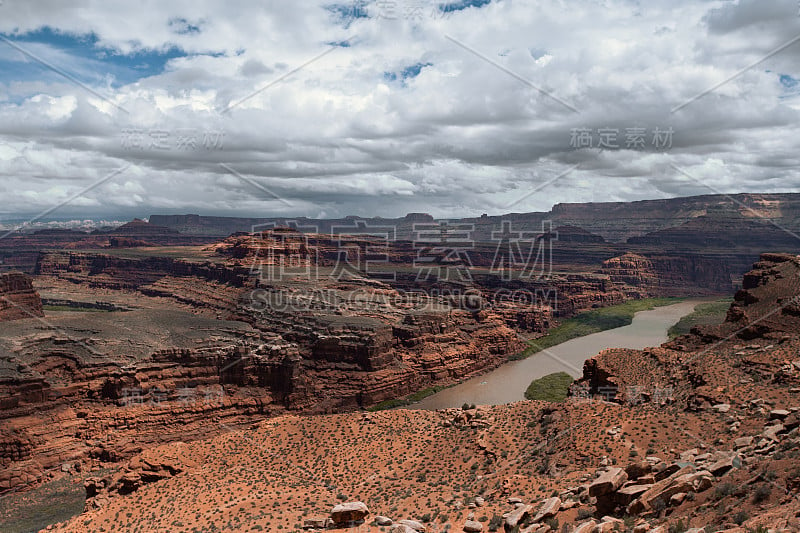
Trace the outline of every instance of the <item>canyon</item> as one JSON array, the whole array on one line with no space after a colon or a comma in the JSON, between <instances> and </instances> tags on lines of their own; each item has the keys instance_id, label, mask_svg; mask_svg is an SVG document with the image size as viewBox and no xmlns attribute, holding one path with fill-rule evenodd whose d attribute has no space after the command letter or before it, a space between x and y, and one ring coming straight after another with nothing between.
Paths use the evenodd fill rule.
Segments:
<instances>
[{"instance_id":1,"label":"canyon","mask_svg":"<svg viewBox=\"0 0 800 533\"><path fill-rule=\"evenodd\" d=\"M350 218L342 220L229 219L164 215L90 233L63 230L13 233L0 241L4 269L0 281L0 488L6 494L31 490L67 476L85 478L89 473L113 469L119 477L93 479L86 511L97 511L152 482L174 479L204 463L195 454L217 439L241 449L240 436L272 419L278 424L307 424L312 435L325 434L316 424L333 417L345 427L362 424L362 412L421 391L446 386L491 370L528 349L527 341L540 337L561 320L587 310L647 297L724 295L737 291L726 324L701 329L656 349L605 351L589 361L576 385L588 395L628 408L628 388L672 389L667 402L676 417L706 412L714 405L736 401L731 390L737 375L717 352L743 331L749 343L786 336L781 349L792 346L798 306L785 300L796 292L797 243L790 234L798 221L798 195L739 195L614 204L559 204L550 212L438 222L421 213L395 220ZM492 416L508 425L515 416L535 417L540 408L567 418L609 412L605 403L550 407L532 405L492 409ZM446 414L419 415L429 438L444 438L436 428ZM565 455L546 467L551 476L563 471L568 457L587 466L591 458ZM772 377L771 361L744 360L742 366ZM778 314L761 317L777 301L788 304ZM378 414L393 426L407 415ZM169 450L170 461L159 463L153 450ZM514 435L505 442L476 449L507 449ZM483 422L462 422L473 429Z\"/></svg>"},{"instance_id":2,"label":"canyon","mask_svg":"<svg viewBox=\"0 0 800 533\"><path fill-rule=\"evenodd\" d=\"M149 529L262 530L280 525L295 530L426 532L431 531L524 531L528 533L630 531L638 533L792 531L800 530L800 404L799 320L800 259L794 254L764 254L747 273L723 323L694 327L691 332L661 346L639 350L607 350L586 362L584 373L565 402L524 401L500 406L473 406L435 411L398 410L307 416L286 413L204 440L167 444L143 451L109 476L90 476L85 482L87 498L84 514L49 529L67 532Z\"/></svg>"}]
</instances>

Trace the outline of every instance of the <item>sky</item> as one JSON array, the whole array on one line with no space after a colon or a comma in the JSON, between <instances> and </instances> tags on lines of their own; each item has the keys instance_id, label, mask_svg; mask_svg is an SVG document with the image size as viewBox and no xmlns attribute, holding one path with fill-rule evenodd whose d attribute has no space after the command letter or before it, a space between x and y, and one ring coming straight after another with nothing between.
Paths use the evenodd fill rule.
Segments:
<instances>
[{"instance_id":1,"label":"sky","mask_svg":"<svg viewBox=\"0 0 800 533\"><path fill-rule=\"evenodd\" d=\"M800 5L797 0L548 0L330 0L225 1L0 0L0 213L0 218L129 218L157 213L197 213L210 215L339 217L349 215L393 217L423 211L441 218L549 210L554 203L621 201L721 193L798 191L800 151Z\"/></svg>"}]
</instances>

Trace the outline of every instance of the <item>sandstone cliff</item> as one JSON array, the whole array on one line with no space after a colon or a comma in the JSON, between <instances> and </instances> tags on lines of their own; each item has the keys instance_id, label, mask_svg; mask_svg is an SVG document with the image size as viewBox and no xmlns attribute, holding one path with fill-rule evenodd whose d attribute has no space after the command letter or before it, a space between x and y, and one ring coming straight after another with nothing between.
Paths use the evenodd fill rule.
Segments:
<instances>
[{"instance_id":1,"label":"sandstone cliff","mask_svg":"<svg viewBox=\"0 0 800 533\"><path fill-rule=\"evenodd\" d=\"M624 402L644 391L649 397L661 390L663 401L677 401L691 408L730 402L753 386L754 380L767 379L800 386L800 376L785 364L792 360L800 345L795 337L800 328L800 314L797 302L800 297L800 259L793 254L762 254L761 258L744 277L742 289L737 292L723 324L694 327L690 333L662 346L641 351L616 349L604 351L585 363L583 381L591 392Z\"/></svg>"},{"instance_id":2,"label":"sandstone cliff","mask_svg":"<svg viewBox=\"0 0 800 533\"><path fill-rule=\"evenodd\" d=\"M43 316L41 299L33 287L31 277L21 273L0 274L0 321L4 321Z\"/></svg>"}]
</instances>

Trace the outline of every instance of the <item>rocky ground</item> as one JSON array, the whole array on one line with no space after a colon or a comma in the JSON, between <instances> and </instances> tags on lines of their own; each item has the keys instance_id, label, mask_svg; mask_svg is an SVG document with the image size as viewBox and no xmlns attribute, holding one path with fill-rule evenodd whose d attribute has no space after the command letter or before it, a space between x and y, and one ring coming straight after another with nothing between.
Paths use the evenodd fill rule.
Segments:
<instances>
[{"instance_id":1,"label":"rocky ground","mask_svg":"<svg viewBox=\"0 0 800 533\"><path fill-rule=\"evenodd\" d=\"M478 531L571 532L800 531L800 329L796 303L800 297L800 258L766 253L745 280L723 325L702 326L662 347L648 350L608 350L588 362L568 401L558 404L531 401L502 406L426 411L404 410L312 416L285 415L262 420L242 429L229 428L217 437L188 443L173 443L143 451L110 475L88 478L86 512L72 520L49 528L56 531L293 531L301 529L347 531ZM101 461L88 461L83 469L102 468Z\"/></svg>"},{"instance_id":2,"label":"rocky ground","mask_svg":"<svg viewBox=\"0 0 800 533\"><path fill-rule=\"evenodd\" d=\"M764 482L793 495L794 477L750 468L793 458L795 393L800 390L797 258L768 253L745 278L724 325L703 327L664 346L643 351L609 349L588 362L568 404L531 403L436 413L401 411L363 415L361 409L429 387L450 384L498 366L561 320L580 311L652 295L709 294L725 290L756 244L721 251L702 244L720 219L733 229L744 214L726 212L722 218L706 210L679 227L655 232L634 245L610 242L577 226L562 226L531 241L549 254L547 276L529 275L521 265L497 263L496 243L476 242L469 261L432 257L433 276L419 276L418 251L410 241L397 241L377 255L385 259L377 270L342 270L341 251L365 258L382 244L369 235L331 236L278 228L216 240L138 221L92 235L72 231L11 236L3 255L6 266L24 266L34 274L4 273L0 282L0 493L12 494L67 481L86 482L87 514L58 527L94 531L297 529L364 520L363 527L418 528L398 521L411 518L431 530L448 526L472 531L540 525L567 530L592 518L600 530L659 524L725 527L754 520L779 501L776 491L746 504L749 489L765 492ZM565 221L578 214L571 206L561 206ZM728 494L705 498L720 483ZM760 242L770 240L761 227L752 230ZM732 463L730 468L711 469L719 461ZM493 220L476 222L486 231Z\"/></svg>"},{"instance_id":3,"label":"rocky ground","mask_svg":"<svg viewBox=\"0 0 800 533\"><path fill-rule=\"evenodd\" d=\"M431 386L448 384L498 366L527 347L522 339L543 334L557 317L595 306L609 305L643 294L635 287L613 282L603 273L557 274L547 281L518 279L512 283L522 294L543 293L557 302L511 298L498 276L477 270L470 286L415 278L405 261L414 261L397 250L390 265L391 280L335 275L336 242L322 235L311 240L319 254L299 253L309 240L296 232L277 231L256 236L239 234L214 245L81 251L46 251L39 254L33 279L21 274L4 274L6 292L8 320L0 325L0 490L25 490L57 474L64 464L97 458L113 464L161 442L196 440L221 431L219 424L205 424L208 419L234 428L286 412L325 413L357 410ZM316 275L271 279L266 271L293 259L293 267L313 268ZM365 247L363 239L348 243Z\"/></svg>"}]
</instances>

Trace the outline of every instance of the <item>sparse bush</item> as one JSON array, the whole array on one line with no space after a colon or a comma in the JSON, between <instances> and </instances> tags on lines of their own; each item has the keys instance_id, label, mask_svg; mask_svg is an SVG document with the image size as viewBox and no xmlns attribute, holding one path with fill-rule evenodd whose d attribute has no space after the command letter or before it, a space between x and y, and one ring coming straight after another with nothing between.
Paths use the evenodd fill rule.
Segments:
<instances>
[{"instance_id":1,"label":"sparse bush","mask_svg":"<svg viewBox=\"0 0 800 533\"><path fill-rule=\"evenodd\" d=\"M679 520L677 523L670 525L668 529L669 533L684 533L687 529L687 528L683 522L683 520Z\"/></svg>"},{"instance_id":2,"label":"sparse bush","mask_svg":"<svg viewBox=\"0 0 800 533\"><path fill-rule=\"evenodd\" d=\"M718 485L714 490L714 497L717 499L721 499L734 493L736 489L735 485L729 482L725 482Z\"/></svg>"},{"instance_id":3,"label":"sparse bush","mask_svg":"<svg viewBox=\"0 0 800 533\"><path fill-rule=\"evenodd\" d=\"M769 484L761 484L755 489L753 496L753 503L761 503L769 499L771 492L771 488Z\"/></svg>"}]
</instances>

